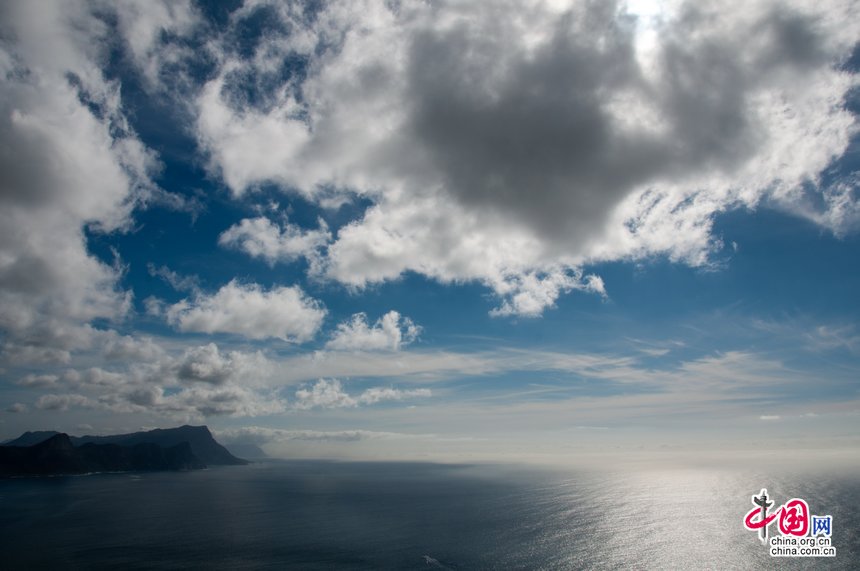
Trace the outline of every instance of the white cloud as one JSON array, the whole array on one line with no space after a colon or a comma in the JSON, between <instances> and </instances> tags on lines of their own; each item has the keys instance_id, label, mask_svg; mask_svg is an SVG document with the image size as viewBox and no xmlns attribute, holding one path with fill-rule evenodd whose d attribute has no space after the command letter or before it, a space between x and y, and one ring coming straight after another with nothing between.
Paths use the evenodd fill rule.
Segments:
<instances>
[{"instance_id":1,"label":"white cloud","mask_svg":"<svg viewBox=\"0 0 860 571\"><path fill-rule=\"evenodd\" d=\"M180 362L177 373L180 380L198 381L218 385L225 383L235 374L232 360L221 356L218 347L213 342L207 345L186 350Z\"/></svg>"},{"instance_id":2,"label":"white cloud","mask_svg":"<svg viewBox=\"0 0 860 571\"><path fill-rule=\"evenodd\" d=\"M313 258L319 250L330 241L331 235L324 221L320 219L318 230L306 230L292 224L286 223L279 227L272 223L268 218L260 217L252 219L244 219L238 224L231 227L219 236L219 245L243 251L252 257L262 258L272 266L277 262L289 262L302 257Z\"/></svg>"},{"instance_id":3,"label":"white cloud","mask_svg":"<svg viewBox=\"0 0 860 571\"><path fill-rule=\"evenodd\" d=\"M52 347L35 346L26 341L22 343L6 342L2 347L2 360L4 364L10 364L14 365L25 364L38 364L42 365L49 364L63 364L71 362L71 353L69 350Z\"/></svg>"},{"instance_id":4,"label":"white cloud","mask_svg":"<svg viewBox=\"0 0 860 571\"><path fill-rule=\"evenodd\" d=\"M40 373L23 376L20 384L32 389L50 390L51 394L35 403L38 409L64 410L80 408L122 413L143 413L183 421L220 416L263 416L280 412L320 409L356 409L384 402L410 401L435 396L425 383L445 383L443 396L465 379L492 378L499 373L528 372L557 372L564 378L589 379L607 384L611 398L587 398L590 407L603 408L619 403L618 415L628 410L625 400L611 395L631 392L623 386L644 388L643 407L669 407L679 403L700 408L710 402L733 401L741 394L745 400L764 397L782 385L802 383L798 373L788 369L779 362L753 353L739 351L708 355L658 370L647 367L638 356L558 353L545 351L504 349L470 354L462 353L403 351L397 354L374 352L331 352L274 358L259 352L224 350L213 343L166 352L156 360L115 364L110 370L97 367L69 368L58 374ZM463 405L474 398L502 402L525 401L549 391L563 394L581 385L543 387L528 392L500 390L458 393L454 401L437 399L427 406ZM351 392L332 374L378 380L378 385ZM290 403L281 394L295 385ZM393 377L410 388L392 386Z\"/></svg>"},{"instance_id":5,"label":"white cloud","mask_svg":"<svg viewBox=\"0 0 860 571\"><path fill-rule=\"evenodd\" d=\"M360 404L370 405L389 400L397 401L419 397L432 397L432 390L423 388L419 389L402 390L389 387L373 387L362 392L357 399Z\"/></svg>"},{"instance_id":6,"label":"white cloud","mask_svg":"<svg viewBox=\"0 0 860 571\"><path fill-rule=\"evenodd\" d=\"M51 391L33 403L37 410L91 410L107 413L136 413L185 422L221 417L259 417L300 411L348 410L350 417L372 422L378 413L389 422L412 422L413 414L422 424L409 424L413 429L428 433L437 425L470 433L463 427L496 426L501 422L512 431L518 424L533 431L538 426L568 426L573 418L577 426L616 426L618 422L672 416L723 418L734 415L758 417L765 406L769 414L787 418L798 387L807 386L807 373L791 369L773 357L745 351L708 354L654 370L638 351L630 355L579 354L510 349L468 354L408 351L397 353L323 352L316 361L308 356L268 357L259 352L230 351L211 344L177 351L175 346L158 360L119 365L108 370L97 367L70 368L62 373L40 379L34 372L31 388ZM551 373L556 382L523 390L484 382L502 373ZM335 372L362 379L362 390L352 390L338 378L308 376ZM443 383L444 390L431 392L426 383ZM598 394L581 392L597 382L601 388ZM435 396L416 410L405 406ZM404 405L371 409L372 405L396 402ZM803 412L810 410L808 399L804 399Z\"/></svg>"},{"instance_id":7,"label":"white cloud","mask_svg":"<svg viewBox=\"0 0 860 571\"><path fill-rule=\"evenodd\" d=\"M320 379L311 386L299 389L295 394L294 409L305 410L316 408L350 408L362 405L370 405L389 400L398 401L413 398L430 397L433 393L428 389L419 389L403 390L386 387L375 387L367 389L355 397L345 392L340 381L336 379Z\"/></svg>"},{"instance_id":8,"label":"white cloud","mask_svg":"<svg viewBox=\"0 0 860 571\"><path fill-rule=\"evenodd\" d=\"M251 387L258 387L276 376L273 364L260 352L220 351L216 344L210 343L206 345L186 349L178 359L161 366L162 370L169 369L171 376L175 375L180 383L197 382L213 385L221 385L233 383Z\"/></svg>"},{"instance_id":9,"label":"white cloud","mask_svg":"<svg viewBox=\"0 0 860 571\"><path fill-rule=\"evenodd\" d=\"M431 434L415 434L375 431L357 429L333 431L275 429L264 427L251 426L221 430L216 433L219 440L228 444L233 443L243 443L261 445L272 443L300 441L319 442L355 442L369 440L407 439L429 439L435 436Z\"/></svg>"},{"instance_id":10,"label":"white cloud","mask_svg":"<svg viewBox=\"0 0 860 571\"><path fill-rule=\"evenodd\" d=\"M297 390L295 394L295 400L294 407L300 409L323 408L336 408L353 407L357 404L355 399L343 391L341 382L335 379L332 380L320 379L310 387Z\"/></svg>"},{"instance_id":11,"label":"white cloud","mask_svg":"<svg viewBox=\"0 0 860 571\"><path fill-rule=\"evenodd\" d=\"M278 391L267 387L274 373L272 365L260 352L220 351L215 344L189 348L176 357L165 354L157 362L141 362L128 364L120 370L107 370L96 367L81 370L69 369L59 376L25 377L20 384L28 386L68 390L63 394L45 394L36 400L36 408L43 410L93 409L115 413L146 413L185 422L202 420L209 417L226 416L238 417L276 414L286 410L286 402L278 396Z\"/></svg>"},{"instance_id":12,"label":"white cloud","mask_svg":"<svg viewBox=\"0 0 860 571\"><path fill-rule=\"evenodd\" d=\"M43 374L39 375L33 374L28 374L17 381L17 385L25 387L38 387L40 388L54 386L59 379L58 375L48 374Z\"/></svg>"},{"instance_id":13,"label":"white cloud","mask_svg":"<svg viewBox=\"0 0 860 571\"><path fill-rule=\"evenodd\" d=\"M88 351L74 356L76 365L57 372L30 373L19 378L16 385L35 391L46 391L34 403L36 409L60 411L87 409L116 414L131 413L152 415L181 422L199 421L208 417L225 416L237 417L276 414L286 410L286 401L280 397L279 366L260 351L221 350L215 343L191 347L174 339L161 344L149 338L137 339L109 331L97 333L94 338L105 343L95 343ZM108 363L109 368L85 365L94 361L101 364ZM115 358L107 361L105 354L113 354Z\"/></svg>"},{"instance_id":14,"label":"white cloud","mask_svg":"<svg viewBox=\"0 0 860 571\"><path fill-rule=\"evenodd\" d=\"M242 285L234 279L212 295L201 294L174 304L166 309L167 321L182 331L192 331L208 333L234 333L252 339L279 338L289 342L303 342L312 339L319 329L326 313L319 302L306 296L299 286L273 288L267 291L255 284Z\"/></svg>"},{"instance_id":15,"label":"white cloud","mask_svg":"<svg viewBox=\"0 0 860 571\"><path fill-rule=\"evenodd\" d=\"M92 408L98 405L93 400L81 395L69 394L60 395L52 394L40 396L36 403L37 408L43 410L55 410L64 411L70 408Z\"/></svg>"},{"instance_id":16,"label":"white cloud","mask_svg":"<svg viewBox=\"0 0 860 571\"><path fill-rule=\"evenodd\" d=\"M853 352L860 350L860 335L857 334L856 329L853 325L847 326L836 326L818 325L813 331L806 334L811 347L818 349L827 350L843 348Z\"/></svg>"},{"instance_id":17,"label":"white cloud","mask_svg":"<svg viewBox=\"0 0 860 571\"><path fill-rule=\"evenodd\" d=\"M505 279L494 287L497 293L502 296L504 301L500 307L491 311L491 315L503 316L510 315L518 315L526 317L539 317L545 309L552 306L560 295L575 289L599 294L605 297L606 293L603 281L599 276L591 275L583 277L579 270L553 269L542 275L531 272L505 276Z\"/></svg>"},{"instance_id":18,"label":"white cloud","mask_svg":"<svg viewBox=\"0 0 860 571\"><path fill-rule=\"evenodd\" d=\"M407 345L416 340L421 331L421 327L416 325L407 317L403 317L396 311L392 310L381 317L372 327L368 325L366 314L360 313L353 315L349 321L339 324L326 345L326 349L345 351L365 351L388 350L398 351L402 346Z\"/></svg>"},{"instance_id":19,"label":"white cloud","mask_svg":"<svg viewBox=\"0 0 860 571\"><path fill-rule=\"evenodd\" d=\"M184 390L176 394L164 397L160 407L163 411L173 414L187 414L199 418L219 416L246 417L254 417L282 413L285 409L285 403L274 395L254 391L247 388L235 385L215 387L196 386Z\"/></svg>"},{"instance_id":20,"label":"white cloud","mask_svg":"<svg viewBox=\"0 0 860 571\"><path fill-rule=\"evenodd\" d=\"M295 173L302 172L296 156L309 137L305 125L296 117L302 110L293 96L287 94L271 117L254 113L233 114L220 97L225 89L223 75L205 86L198 101L200 116L198 123L198 137L211 154L213 163L235 195L240 195L255 182L274 181L290 187L295 181ZM238 66L229 64L222 70L226 76Z\"/></svg>"},{"instance_id":21,"label":"white cloud","mask_svg":"<svg viewBox=\"0 0 860 571\"><path fill-rule=\"evenodd\" d=\"M247 60L224 50L219 74L202 89L197 100L197 134L213 165L236 196L269 181L322 201L324 188L350 189L373 203L361 218L341 229L314 272L357 288L413 271L443 282L479 281L501 299L494 314L536 316L571 289L605 293L601 282L581 271L589 263L662 257L696 266L707 265L723 244L711 231L715 215L729 209L772 204L810 219L839 235L858 228L856 180L822 184L819 174L845 152L857 122L841 102L859 80L838 66L852 51L860 30L849 1L783 3L726 1L673 3L657 18L630 20L618 4L579 2L562 9L554 2L490 2L411 4L389 10L380 2L330 3L310 22L283 5L272 8L296 32L285 38L272 33ZM253 69L265 76L273 62L292 53L310 57L307 78L284 81L257 105L236 95L236 69ZM250 8L234 16L234 24L249 14Z\"/></svg>"},{"instance_id":22,"label":"white cloud","mask_svg":"<svg viewBox=\"0 0 860 571\"><path fill-rule=\"evenodd\" d=\"M147 267L149 275L160 278L177 291L185 291L195 293L199 293L200 289L199 279L197 275L183 276L176 272L165 266L158 267L151 263Z\"/></svg>"},{"instance_id":23,"label":"white cloud","mask_svg":"<svg viewBox=\"0 0 860 571\"><path fill-rule=\"evenodd\" d=\"M249 416L262 416L284 412L284 402L272 395L259 393L236 385L215 387L195 386L176 393L166 394L161 387L144 385L131 388L123 392L111 392L98 397L90 397L79 394L49 394L41 396L36 402L36 407L41 410L66 411L72 409L93 409L119 413L153 413L166 417L188 421L220 416L244 417Z\"/></svg>"},{"instance_id":24,"label":"white cloud","mask_svg":"<svg viewBox=\"0 0 860 571\"><path fill-rule=\"evenodd\" d=\"M114 45L114 37L104 16L110 7L77 0L34 3L14 0L0 6L3 35L0 50L0 138L3 150L0 155L0 329L4 334L3 359L10 362L69 362L71 352L91 343L94 330L86 325L94 319L118 320L129 312L131 296L117 285L123 271L122 263L106 264L88 251L84 230L106 233L129 229L133 208L155 202L178 205L181 200L157 187L151 179L160 168L154 154L143 145L126 121L119 82L106 78L101 67ZM139 32L145 24L145 14L140 12Z\"/></svg>"},{"instance_id":25,"label":"white cloud","mask_svg":"<svg viewBox=\"0 0 860 571\"><path fill-rule=\"evenodd\" d=\"M107 361L153 361L164 357L164 349L151 338L143 336L121 335L112 330L108 330L101 334L104 339L102 345L102 354Z\"/></svg>"},{"instance_id":26,"label":"white cloud","mask_svg":"<svg viewBox=\"0 0 860 571\"><path fill-rule=\"evenodd\" d=\"M68 384L74 387L85 387L95 389L99 391L109 390L121 388L126 383L126 378L123 374L103 369L99 367L91 367L82 371L71 369L67 371L63 374L63 381Z\"/></svg>"},{"instance_id":27,"label":"white cloud","mask_svg":"<svg viewBox=\"0 0 860 571\"><path fill-rule=\"evenodd\" d=\"M635 361L631 358L608 355L519 350L507 348L501 348L492 351L462 352L441 350L423 351L416 350L402 351L394 355L388 352L346 351L320 351L309 354L290 356L281 359L278 380L286 384L309 381L320 378L359 377L396 378L404 382L435 382L467 377L481 376L506 371L537 371L541 370L580 371L588 372L629 366Z\"/></svg>"},{"instance_id":28,"label":"white cloud","mask_svg":"<svg viewBox=\"0 0 860 571\"><path fill-rule=\"evenodd\" d=\"M121 3L103 2L104 7L115 10L120 34L128 46L132 59L141 71L152 87L157 86L165 71L180 58L187 55L178 45L166 43L162 37L170 35L181 35L189 33L199 21L191 0L127 0Z\"/></svg>"}]
</instances>

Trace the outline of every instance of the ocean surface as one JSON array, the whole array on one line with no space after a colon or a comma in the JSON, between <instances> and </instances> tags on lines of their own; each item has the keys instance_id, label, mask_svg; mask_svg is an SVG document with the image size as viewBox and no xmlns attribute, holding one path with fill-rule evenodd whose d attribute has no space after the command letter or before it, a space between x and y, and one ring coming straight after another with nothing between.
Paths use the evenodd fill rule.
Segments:
<instances>
[{"instance_id":1,"label":"ocean surface","mask_svg":"<svg viewBox=\"0 0 860 571\"><path fill-rule=\"evenodd\" d=\"M273 461L241 467L224 467L185 473L112 474L0 481L0 567L4 569L479 569L853 569L860 567L860 476L833 475L797 476L715 469L544 470L499 466L301 461ZM835 558L772 559L754 533L743 528L742 518L752 507L750 496L765 487L778 505L792 497L806 498L812 514L832 514Z\"/></svg>"}]
</instances>

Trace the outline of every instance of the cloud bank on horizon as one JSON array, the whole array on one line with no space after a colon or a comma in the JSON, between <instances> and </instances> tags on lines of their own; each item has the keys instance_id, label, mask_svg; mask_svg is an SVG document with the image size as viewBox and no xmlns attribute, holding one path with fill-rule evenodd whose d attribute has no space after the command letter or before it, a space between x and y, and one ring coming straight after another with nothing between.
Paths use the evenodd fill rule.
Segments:
<instances>
[{"instance_id":1,"label":"cloud bank on horizon","mask_svg":"<svg viewBox=\"0 0 860 571\"><path fill-rule=\"evenodd\" d=\"M248 0L236 3L76 0L39 3L12 1L0 6L0 173L0 398L4 423L22 427L24 418L102 418L105 425L178 419L263 419L277 432L286 423L321 433L438 433L435 423L471 434L477 426L450 420L458 413L490 425L503 411L551 430L567 412L582 426L632 418L638 406L687 414L802 417L807 395L799 386L797 366L758 343L762 338L827 357L825 409L851 415L857 396L849 383L859 349L849 294L833 299L843 313L801 303L742 316L750 345L727 342L725 316L696 348L659 325L650 339L626 339L611 351L582 340L572 313L566 330L547 325L554 342L541 345L533 333L571 298L618 318L612 268L670 265L697 273L733 275L732 254L745 247L725 238L719 221L768 211L810 228L822 256L832 242L856 254L860 212L856 164L859 19L854 1L565 2L556 0L451 2L320 2ZM790 384L781 416L741 411L740 394L774 402L768 387ZM452 325L465 306L479 307L466 331ZM599 325L586 336L606 340L618 332ZM561 374L580 389L553 384ZM758 234L786 232L765 224Z\"/></svg>"}]
</instances>

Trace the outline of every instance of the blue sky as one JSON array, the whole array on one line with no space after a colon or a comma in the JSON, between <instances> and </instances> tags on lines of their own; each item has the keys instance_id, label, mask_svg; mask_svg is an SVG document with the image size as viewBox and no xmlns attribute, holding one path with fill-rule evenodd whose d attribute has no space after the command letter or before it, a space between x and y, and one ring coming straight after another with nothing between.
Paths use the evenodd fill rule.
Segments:
<instances>
[{"instance_id":1,"label":"blue sky","mask_svg":"<svg viewBox=\"0 0 860 571\"><path fill-rule=\"evenodd\" d=\"M582 451L732 447L856 448L860 403L860 303L857 100L858 34L850 3L836 2L502 2L179 2L9 2L2 7L0 129L3 141L0 228L0 438L39 428L97 434L184 423L209 424L224 441L256 443L273 455L351 458L552 459Z\"/></svg>"}]
</instances>

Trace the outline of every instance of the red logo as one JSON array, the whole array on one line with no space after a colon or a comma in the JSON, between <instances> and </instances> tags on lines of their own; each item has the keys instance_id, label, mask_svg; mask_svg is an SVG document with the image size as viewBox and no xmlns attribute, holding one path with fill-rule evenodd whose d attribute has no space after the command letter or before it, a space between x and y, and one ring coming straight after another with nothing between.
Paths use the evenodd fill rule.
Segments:
<instances>
[{"instance_id":1,"label":"red logo","mask_svg":"<svg viewBox=\"0 0 860 571\"><path fill-rule=\"evenodd\" d=\"M769 508L773 505L773 501L768 501L767 490L762 488L761 494L752 496L752 503L756 506L745 515L744 526L751 531L760 531L760 537L763 543L767 541L767 527L778 517L778 527L781 534L787 536L805 537L809 533L810 525L809 507L805 500L798 498L791 499L771 513L768 513Z\"/></svg>"},{"instance_id":2,"label":"red logo","mask_svg":"<svg viewBox=\"0 0 860 571\"><path fill-rule=\"evenodd\" d=\"M784 535L791 535L799 537L805 537L809 530L809 511L808 504L802 499L795 498L787 502L778 510L779 515L779 530Z\"/></svg>"}]
</instances>

